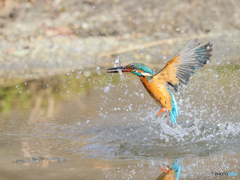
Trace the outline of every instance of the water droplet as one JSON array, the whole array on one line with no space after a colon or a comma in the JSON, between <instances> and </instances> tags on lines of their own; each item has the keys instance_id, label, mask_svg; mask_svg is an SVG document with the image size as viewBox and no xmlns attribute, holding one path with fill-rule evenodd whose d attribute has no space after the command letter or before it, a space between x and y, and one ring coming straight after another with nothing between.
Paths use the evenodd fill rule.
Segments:
<instances>
[{"instance_id":1,"label":"water droplet","mask_svg":"<svg viewBox=\"0 0 240 180\"><path fill-rule=\"evenodd\" d=\"M109 86L105 86L104 89L105 94L106 93L109 92L110 88Z\"/></svg>"}]
</instances>

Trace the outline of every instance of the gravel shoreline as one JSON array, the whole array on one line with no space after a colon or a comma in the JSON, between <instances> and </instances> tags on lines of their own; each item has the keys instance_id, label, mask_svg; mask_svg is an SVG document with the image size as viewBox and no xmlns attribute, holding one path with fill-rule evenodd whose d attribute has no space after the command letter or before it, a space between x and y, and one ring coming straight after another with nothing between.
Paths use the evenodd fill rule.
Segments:
<instances>
[{"instance_id":1,"label":"gravel shoreline","mask_svg":"<svg viewBox=\"0 0 240 180\"><path fill-rule=\"evenodd\" d=\"M209 41L213 43L213 55L210 65L222 65L232 63L239 63L239 46L240 38L239 34L240 24L240 13L238 9L240 6L240 1L224 2L217 0L205 2L193 2L189 1L181 2L177 1L160 3L156 0L150 2L146 1L98 1L74 1L69 2L61 1L48 2L28 1L14 1L7 7L0 2L0 84L4 85L8 80L33 78L43 76L55 75L78 70L87 70L99 67L110 67L116 56L120 55L122 60L122 64L130 62L143 62L152 67L160 67L175 54L192 38L199 38L202 44Z\"/></svg>"}]
</instances>

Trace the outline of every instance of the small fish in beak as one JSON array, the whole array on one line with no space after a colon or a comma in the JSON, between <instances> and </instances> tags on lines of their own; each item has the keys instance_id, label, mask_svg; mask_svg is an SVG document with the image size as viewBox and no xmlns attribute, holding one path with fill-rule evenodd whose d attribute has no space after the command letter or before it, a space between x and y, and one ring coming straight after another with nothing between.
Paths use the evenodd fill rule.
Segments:
<instances>
[{"instance_id":1,"label":"small fish in beak","mask_svg":"<svg viewBox=\"0 0 240 180\"><path fill-rule=\"evenodd\" d=\"M114 66L115 67L120 67L121 65L121 61L119 55L115 61ZM121 80L123 81L124 80L125 82L125 78L123 74L121 69L117 69L118 73L119 72Z\"/></svg>"},{"instance_id":2,"label":"small fish in beak","mask_svg":"<svg viewBox=\"0 0 240 180\"><path fill-rule=\"evenodd\" d=\"M114 63L114 68L106 69L109 71L106 73L119 73L120 75L121 80L123 81L124 80L125 82L125 78L122 72L122 70L125 71L123 70L127 68L125 67L121 67L121 61L119 56L118 56Z\"/></svg>"}]
</instances>

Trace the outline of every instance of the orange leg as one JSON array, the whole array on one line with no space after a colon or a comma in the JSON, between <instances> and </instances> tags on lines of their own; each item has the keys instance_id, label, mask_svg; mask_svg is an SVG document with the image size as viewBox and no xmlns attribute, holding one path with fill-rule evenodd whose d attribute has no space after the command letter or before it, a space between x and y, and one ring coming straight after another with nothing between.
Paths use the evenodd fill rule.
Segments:
<instances>
[{"instance_id":1,"label":"orange leg","mask_svg":"<svg viewBox=\"0 0 240 180\"><path fill-rule=\"evenodd\" d=\"M165 171L160 165L160 169L165 173L167 173L168 170L166 169Z\"/></svg>"},{"instance_id":2,"label":"orange leg","mask_svg":"<svg viewBox=\"0 0 240 180\"><path fill-rule=\"evenodd\" d=\"M166 112L164 107L162 108L161 109L158 113L157 116L158 117L162 111L165 112Z\"/></svg>"}]
</instances>

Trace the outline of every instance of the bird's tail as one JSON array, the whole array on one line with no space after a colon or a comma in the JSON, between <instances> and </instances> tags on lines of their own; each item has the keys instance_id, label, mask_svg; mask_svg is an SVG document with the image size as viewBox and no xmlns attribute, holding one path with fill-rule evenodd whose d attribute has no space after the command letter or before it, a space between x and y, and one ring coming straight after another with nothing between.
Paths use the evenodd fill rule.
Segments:
<instances>
[{"instance_id":1,"label":"bird's tail","mask_svg":"<svg viewBox=\"0 0 240 180\"><path fill-rule=\"evenodd\" d=\"M180 175L181 170L181 166L179 164L178 166L178 161L176 158L174 161L173 168L174 172L175 170L175 179L178 180L178 179Z\"/></svg>"},{"instance_id":2,"label":"bird's tail","mask_svg":"<svg viewBox=\"0 0 240 180\"><path fill-rule=\"evenodd\" d=\"M170 112L171 122L172 120L173 124L177 124L176 119L178 117L179 113L179 111L176 100L171 90L169 88L169 90L171 97L172 101L171 104L172 108Z\"/></svg>"}]
</instances>

